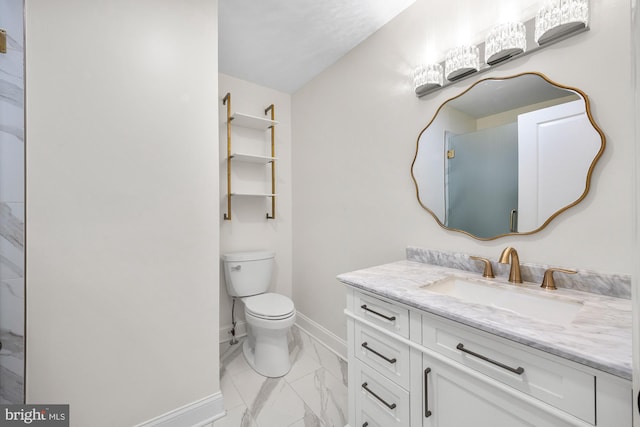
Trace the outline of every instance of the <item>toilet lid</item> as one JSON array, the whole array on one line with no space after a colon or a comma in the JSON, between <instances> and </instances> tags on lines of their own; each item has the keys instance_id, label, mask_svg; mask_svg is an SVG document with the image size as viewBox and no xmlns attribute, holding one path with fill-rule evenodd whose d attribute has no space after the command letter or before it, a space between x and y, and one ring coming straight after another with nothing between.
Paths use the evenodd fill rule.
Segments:
<instances>
[{"instance_id":1,"label":"toilet lid","mask_svg":"<svg viewBox=\"0 0 640 427\"><path fill-rule=\"evenodd\" d=\"M288 298L286 296L274 293L266 293L249 297L243 299L246 311L255 316L263 318L274 319L280 319L288 317L294 312L294 303Z\"/></svg>"}]
</instances>

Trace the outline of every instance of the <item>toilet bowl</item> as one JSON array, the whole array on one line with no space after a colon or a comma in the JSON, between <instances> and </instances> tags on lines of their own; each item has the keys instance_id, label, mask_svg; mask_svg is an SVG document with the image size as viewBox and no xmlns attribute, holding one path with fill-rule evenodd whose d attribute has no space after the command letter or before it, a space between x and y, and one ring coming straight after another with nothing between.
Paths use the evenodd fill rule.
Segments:
<instances>
[{"instance_id":1,"label":"toilet bowl","mask_svg":"<svg viewBox=\"0 0 640 427\"><path fill-rule=\"evenodd\" d=\"M267 293L245 299L245 316L249 330L249 339L243 343L243 353L249 365L257 372L268 377L281 377L290 371L290 361L288 349L287 333L295 321L296 314L291 300L279 294ZM267 305L275 300L279 300L280 304ZM260 304L255 304L257 299Z\"/></svg>"},{"instance_id":2,"label":"toilet bowl","mask_svg":"<svg viewBox=\"0 0 640 427\"><path fill-rule=\"evenodd\" d=\"M289 372L291 366L288 348L287 333L295 321L296 315L294 304L288 297L275 293L267 292L270 283L274 256L272 252L256 251L258 252L240 252L223 255L224 271L228 293L243 302L245 316L248 328L248 338L243 345L243 353L248 364L259 374L269 377L280 377Z\"/></svg>"}]
</instances>

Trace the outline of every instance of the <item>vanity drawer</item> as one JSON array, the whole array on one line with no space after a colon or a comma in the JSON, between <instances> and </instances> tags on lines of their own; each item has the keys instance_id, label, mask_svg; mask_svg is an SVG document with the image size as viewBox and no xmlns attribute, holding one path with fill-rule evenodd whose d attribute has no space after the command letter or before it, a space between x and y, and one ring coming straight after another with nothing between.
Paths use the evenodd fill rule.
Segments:
<instances>
[{"instance_id":1,"label":"vanity drawer","mask_svg":"<svg viewBox=\"0 0 640 427\"><path fill-rule=\"evenodd\" d=\"M358 322L355 322L355 328L354 353L356 357L385 376L406 389L408 389L410 384L409 373L410 368L409 359L409 346L399 342L369 327Z\"/></svg>"},{"instance_id":2,"label":"vanity drawer","mask_svg":"<svg viewBox=\"0 0 640 427\"><path fill-rule=\"evenodd\" d=\"M354 295L354 313L358 316L371 322L385 329L398 334L405 338L409 338L409 310L373 297L356 292Z\"/></svg>"},{"instance_id":3,"label":"vanity drawer","mask_svg":"<svg viewBox=\"0 0 640 427\"><path fill-rule=\"evenodd\" d=\"M462 364L571 414L587 422L595 425L595 376L559 362L554 355L542 356L534 353L523 346L473 329L457 326L431 316L423 315L423 345Z\"/></svg>"},{"instance_id":4,"label":"vanity drawer","mask_svg":"<svg viewBox=\"0 0 640 427\"><path fill-rule=\"evenodd\" d=\"M356 384L357 389L355 403L356 417L356 426L366 425L370 427L405 427L409 425L409 393L361 362L356 360L354 364Z\"/></svg>"}]
</instances>

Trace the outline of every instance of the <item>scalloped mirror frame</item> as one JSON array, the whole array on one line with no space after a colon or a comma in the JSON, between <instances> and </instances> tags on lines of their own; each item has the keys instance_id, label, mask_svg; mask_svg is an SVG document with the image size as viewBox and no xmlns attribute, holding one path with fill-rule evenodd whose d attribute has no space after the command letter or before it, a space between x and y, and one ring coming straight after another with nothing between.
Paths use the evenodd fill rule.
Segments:
<instances>
[{"instance_id":1,"label":"scalloped mirror frame","mask_svg":"<svg viewBox=\"0 0 640 427\"><path fill-rule=\"evenodd\" d=\"M530 235L538 232L544 229L549 223L563 212L578 204L585 198L589 191L593 171L597 162L604 152L606 145L606 138L603 132L593 118L591 111L589 98L583 91L577 88L560 84L550 79L544 74L537 72L524 72L513 76L499 77L489 77L477 81L459 94L447 100L440 105L432 118L419 134L416 143L416 151L411 166L411 176L416 188L416 196L420 206L428 212L435 220L440 227L446 230L461 233L478 240L485 241L495 240L502 237L518 235L516 236ZM448 227L443 224L435 213L423 203L420 197L419 185L414 174L414 167L419 153L420 139L422 135L435 120L440 112L445 106L448 103L463 96L476 86L481 83L489 81L500 81L512 79L528 75L533 75L538 76L550 84L565 90L572 91L581 96L585 104L585 111L590 123L600 136L601 140L601 145L599 150L591 163L587 173L584 192L573 202L556 211L537 228L529 231L505 233L489 237L480 237L464 230Z\"/></svg>"}]
</instances>

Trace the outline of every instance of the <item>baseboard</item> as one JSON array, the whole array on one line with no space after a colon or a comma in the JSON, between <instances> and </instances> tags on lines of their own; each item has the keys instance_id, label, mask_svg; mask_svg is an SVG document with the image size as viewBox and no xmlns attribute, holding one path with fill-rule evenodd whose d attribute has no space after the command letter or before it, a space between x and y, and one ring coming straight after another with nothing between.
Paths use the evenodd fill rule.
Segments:
<instances>
[{"instance_id":1,"label":"baseboard","mask_svg":"<svg viewBox=\"0 0 640 427\"><path fill-rule=\"evenodd\" d=\"M307 332L314 338L331 350L344 360L347 360L347 345L346 341L337 336L316 322L298 312L296 315L296 325Z\"/></svg>"},{"instance_id":2,"label":"baseboard","mask_svg":"<svg viewBox=\"0 0 640 427\"><path fill-rule=\"evenodd\" d=\"M225 414L222 392L219 392L171 411L135 426L136 427L203 427L224 416Z\"/></svg>"},{"instance_id":3,"label":"baseboard","mask_svg":"<svg viewBox=\"0 0 640 427\"><path fill-rule=\"evenodd\" d=\"M231 341L231 335L232 325L226 325L221 327L219 331L219 343L223 343ZM246 335L246 330L247 330L245 321L237 321L236 324L236 338L238 338Z\"/></svg>"},{"instance_id":4,"label":"baseboard","mask_svg":"<svg viewBox=\"0 0 640 427\"><path fill-rule=\"evenodd\" d=\"M307 332L313 337L342 358L347 360L347 346L346 342L316 322L310 319L304 315L298 312L296 315L296 325ZM219 333L219 340L220 344L231 341L231 333L232 325L227 325L220 328ZM239 321L236 325L236 339L246 335L247 326L245 321Z\"/></svg>"}]
</instances>

